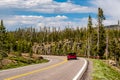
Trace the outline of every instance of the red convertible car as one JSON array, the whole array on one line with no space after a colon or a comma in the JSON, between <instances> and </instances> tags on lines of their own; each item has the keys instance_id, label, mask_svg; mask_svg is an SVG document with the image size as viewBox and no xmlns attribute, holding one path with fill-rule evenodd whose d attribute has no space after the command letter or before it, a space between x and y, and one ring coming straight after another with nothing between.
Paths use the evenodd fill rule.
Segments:
<instances>
[{"instance_id":1,"label":"red convertible car","mask_svg":"<svg viewBox=\"0 0 120 80\"><path fill-rule=\"evenodd\" d=\"M67 56L67 60L73 59L77 59L76 53L69 53Z\"/></svg>"}]
</instances>

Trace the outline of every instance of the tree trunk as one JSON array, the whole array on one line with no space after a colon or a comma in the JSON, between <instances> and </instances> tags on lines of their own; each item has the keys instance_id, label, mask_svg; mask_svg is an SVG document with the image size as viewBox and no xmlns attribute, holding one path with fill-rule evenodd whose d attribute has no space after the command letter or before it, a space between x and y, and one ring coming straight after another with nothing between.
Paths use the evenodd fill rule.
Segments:
<instances>
[{"instance_id":1,"label":"tree trunk","mask_svg":"<svg viewBox=\"0 0 120 80\"><path fill-rule=\"evenodd\" d=\"M89 59L90 53L90 38L88 36L88 40L87 49L87 56Z\"/></svg>"},{"instance_id":2,"label":"tree trunk","mask_svg":"<svg viewBox=\"0 0 120 80\"><path fill-rule=\"evenodd\" d=\"M105 34L107 34L106 37L107 35L106 40L106 61L108 58L108 54L109 54L108 50L109 44L108 46L109 39L108 32Z\"/></svg>"}]
</instances>

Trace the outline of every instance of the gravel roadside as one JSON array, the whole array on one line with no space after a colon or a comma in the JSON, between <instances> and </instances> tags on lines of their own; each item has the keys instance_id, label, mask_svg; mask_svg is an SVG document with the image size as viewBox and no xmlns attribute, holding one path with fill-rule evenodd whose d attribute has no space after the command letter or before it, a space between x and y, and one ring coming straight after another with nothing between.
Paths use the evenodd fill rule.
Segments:
<instances>
[{"instance_id":1,"label":"gravel roadside","mask_svg":"<svg viewBox=\"0 0 120 80\"><path fill-rule=\"evenodd\" d=\"M92 80L92 76L93 66L93 62L88 59L87 58L88 62L88 66L86 71L83 76L80 80Z\"/></svg>"}]
</instances>

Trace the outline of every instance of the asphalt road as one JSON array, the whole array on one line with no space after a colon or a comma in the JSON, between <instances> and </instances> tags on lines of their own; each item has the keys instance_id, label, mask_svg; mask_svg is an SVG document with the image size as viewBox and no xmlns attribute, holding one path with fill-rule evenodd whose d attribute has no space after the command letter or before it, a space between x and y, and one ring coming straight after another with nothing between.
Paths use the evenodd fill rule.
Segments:
<instances>
[{"instance_id":1,"label":"asphalt road","mask_svg":"<svg viewBox=\"0 0 120 80\"><path fill-rule=\"evenodd\" d=\"M48 63L37 64L23 67L12 69L4 70L0 71L0 80L73 80L73 79L78 73L83 66L84 64L84 60L81 58L76 59L78 60L71 60L67 61L66 57L60 56L62 57L54 56L43 56L51 61L48 62Z\"/></svg>"}]
</instances>

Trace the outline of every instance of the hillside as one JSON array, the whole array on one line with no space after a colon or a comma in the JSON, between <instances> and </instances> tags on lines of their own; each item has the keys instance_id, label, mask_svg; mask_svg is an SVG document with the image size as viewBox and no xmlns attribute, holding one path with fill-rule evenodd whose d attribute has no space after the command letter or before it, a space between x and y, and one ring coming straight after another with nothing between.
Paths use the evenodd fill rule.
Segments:
<instances>
[{"instance_id":1,"label":"hillside","mask_svg":"<svg viewBox=\"0 0 120 80\"><path fill-rule=\"evenodd\" d=\"M120 25L109 25L105 26L105 28L112 29L120 29Z\"/></svg>"}]
</instances>

